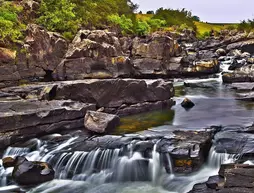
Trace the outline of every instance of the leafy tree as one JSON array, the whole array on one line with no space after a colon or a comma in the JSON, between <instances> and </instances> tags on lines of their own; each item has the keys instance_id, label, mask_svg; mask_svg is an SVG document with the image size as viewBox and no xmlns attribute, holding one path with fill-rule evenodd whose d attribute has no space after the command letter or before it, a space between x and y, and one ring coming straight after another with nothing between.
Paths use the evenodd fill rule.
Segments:
<instances>
[{"instance_id":1,"label":"leafy tree","mask_svg":"<svg viewBox=\"0 0 254 193\"><path fill-rule=\"evenodd\" d=\"M37 19L38 23L46 27L48 30L62 32L60 33L67 32L72 33L72 34L76 33L80 19L76 17L74 10L75 7L76 9L76 5L68 0L42 0L41 3L40 12L41 16Z\"/></svg>"},{"instance_id":2,"label":"leafy tree","mask_svg":"<svg viewBox=\"0 0 254 193\"><path fill-rule=\"evenodd\" d=\"M146 22L149 24L149 25L151 29L151 31L156 31L161 28L165 26L166 25L166 21L165 20L157 19L151 19Z\"/></svg>"},{"instance_id":3,"label":"leafy tree","mask_svg":"<svg viewBox=\"0 0 254 193\"><path fill-rule=\"evenodd\" d=\"M146 14L154 14L154 11L150 10L151 11L147 11Z\"/></svg>"},{"instance_id":4,"label":"leafy tree","mask_svg":"<svg viewBox=\"0 0 254 193\"><path fill-rule=\"evenodd\" d=\"M117 32L120 30L122 34L126 35L127 34L133 33L132 28L133 28L133 24L131 19L126 17L127 16L123 15L121 17L118 15L110 15L109 17L108 15L108 20L113 26Z\"/></svg>"},{"instance_id":5,"label":"leafy tree","mask_svg":"<svg viewBox=\"0 0 254 193\"><path fill-rule=\"evenodd\" d=\"M193 21L201 22L200 21L200 17L196 16L194 16L192 17Z\"/></svg>"},{"instance_id":6,"label":"leafy tree","mask_svg":"<svg viewBox=\"0 0 254 193\"><path fill-rule=\"evenodd\" d=\"M10 2L0 2L0 42L7 44L11 42L16 42L21 39L23 35L22 30L26 29L25 28L25 25L21 23L18 19L18 14L22 11L22 7L14 4Z\"/></svg>"},{"instance_id":7,"label":"leafy tree","mask_svg":"<svg viewBox=\"0 0 254 193\"><path fill-rule=\"evenodd\" d=\"M138 21L137 24L136 31L137 35L140 35L141 36L149 34L151 29L147 22L145 21Z\"/></svg>"}]
</instances>

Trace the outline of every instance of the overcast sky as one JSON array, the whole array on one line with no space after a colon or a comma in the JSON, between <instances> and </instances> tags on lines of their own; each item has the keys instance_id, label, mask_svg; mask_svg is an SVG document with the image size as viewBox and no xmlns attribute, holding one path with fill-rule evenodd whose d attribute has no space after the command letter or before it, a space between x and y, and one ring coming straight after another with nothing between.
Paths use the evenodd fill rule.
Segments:
<instances>
[{"instance_id":1,"label":"overcast sky","mask_svg":"<svg viewBox=\"0 0 254 193\"><path fill-rule=\"evenodd\" d=\"M175 8L173 9L181 8L185 8L188 10L192 11L193 15L196 15L200 17L202 21L212 22L216 22L231 23L238 22L242 20L250 18L253 19L254 17L254 0L131 0L139 5L139 10L145 12L149 10L155 10L161 7L168 8Z\"/></svg>"}]
</instances>

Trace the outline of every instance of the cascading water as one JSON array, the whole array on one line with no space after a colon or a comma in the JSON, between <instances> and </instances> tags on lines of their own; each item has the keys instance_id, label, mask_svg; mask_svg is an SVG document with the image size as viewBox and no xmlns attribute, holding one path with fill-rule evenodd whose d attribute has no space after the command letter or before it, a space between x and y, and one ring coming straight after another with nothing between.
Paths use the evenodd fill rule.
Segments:
<instances>
[{"instance_id":1,"label":"cascading water","mask_svg":"<svg viewBox=\"0 0 254 193\"><path fill-rule=\"evenodd\" d=\"M56 172L56 179L67 180L72 180L73 182L81 185L81 182L85 183L88 190L87 192L94 190L96 185L107 184L111 184L115 188L119 188L120 185L125 186L127 182L137 183L150 182L158 192L167 192L166 190L181 193L187 192L192 188L194 184L206 181L208 177L217 174L220 166L223 163L233 163L236 161L237 157L233 155L216 153L213 147L211 148L207 164L199 171L190 175L185 176L181 176L173 173L173 167L171 163L171 159L170 154L162 154L157 151L158 145L158 141L154 143L153 148L149 154L144 156L141 152L135 151L133 150L133 146L127 146L127 148L105 149L101 149L99 148L89 152L71 150L71 145L75 143L76 138L71 138L60 144L47 144L46 141L38 143L42 146L39 146L33 151L26 147L20 148L10 147L5 151L4 156L26 155L29 160L41 160L49 162L54 168ZM6 176L1 180L1 186L9 185L6 177L11 173L11 169L8 169L6 174L2 173L5 170L1 170L2 176ZM103 189L98 192L104 193L108 191ZM167 160L163 162L162 155ZM154 189L149 184L149 189ZM165 190L160 189L159 187L164 187ZM57 188L55 192L60 192ZM165 172L170 170L170 173Z\"/></svg>"}]
</instances>

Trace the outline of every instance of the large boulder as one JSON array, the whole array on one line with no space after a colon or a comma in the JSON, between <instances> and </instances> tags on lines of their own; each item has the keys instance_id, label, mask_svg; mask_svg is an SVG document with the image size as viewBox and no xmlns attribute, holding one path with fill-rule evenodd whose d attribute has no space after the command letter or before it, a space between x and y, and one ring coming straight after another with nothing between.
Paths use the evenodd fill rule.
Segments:
<instances>
[{"instance_id":1,"label":"large boulder","mask_svg":"<svg viewBox=\"0 0 254 193\"><path fill-rule=\"evenodd\" d=\"M97 133L104 133L114 131L119 124L120 124L120 120L119 116L116 115L99 112L93 111L87 111L86 116L85 114L84 125L87 130Z\"/></svg>"},{"instance_id":2,"label":"large boulder","mask_svg":"<svg viewBox=\"0 0 254 193\"><path fill-rule=\"evenodd\" d=\"M12 177L15 182L19 185L26 186L37 185L54 179L54 175L55 173L52 167L48 164L44 162L33 162L29 161L24 157L18 156L14 159L8 157L3 159L3 163L5 163L7 159L8 161L8 165L4 164L5 167L14 167L12 174ZM10 160L12 160L12 162L10 165Z\"/></svg>"},{"instance_id":3,"label":"large boulder","mask_svg":"<svg viewBox=\"0 0 254 193\"><path fill-rule=\"evenodd\" d=\"M59 79L63 80L65 79L70 80L90 78L101 78L126 77L130 77L132 70L132 66L130 60L127 56L123 54L121 45L118 38L113 33L102 30L95 30L91 31L87 30L80 30L75 37L73 41L70 45L65 55L65 59L58 65L56 73L54 76Z\"/></svg>"},{"instance_id":4,"label":"large boulder","mask_svg":"<svg viewBox=\"0 0 254 193\"><path fill-rule=\"evenodd\" d=\"M173 57L179 57L182 50L180 46L175 40L168 36L163 34L153 34L151 37L141 38L136 37L133 41L131 56L131 58L133 61L136 76L146 77L149 76L162 76L167 74L167 67L165 66L170 66L171 61L169 60Z\"/></svg>"}]
</instances>

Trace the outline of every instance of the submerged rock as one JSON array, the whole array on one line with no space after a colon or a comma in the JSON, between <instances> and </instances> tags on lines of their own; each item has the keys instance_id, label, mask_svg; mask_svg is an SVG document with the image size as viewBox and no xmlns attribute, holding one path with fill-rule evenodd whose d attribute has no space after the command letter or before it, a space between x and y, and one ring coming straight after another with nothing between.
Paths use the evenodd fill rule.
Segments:
<instances>
[{"instance_id":1,"label":"submerged rock","mask_svg":"<svg viewBox=\"0 0 254 193\"><path fill-rule=\"evenodd\" d=\"M14 159L8 157L3 159L3 163L4 167L14 167L12 174L12 177L15 182L19 185L29 186L32 185L37 185L54 179L54 175L55 173L53 169L48 163L42 162L33 162L29 161L24 157L18 156Z\"/></svg>"},{"instance_id":2,"label":"submerged rock","mask_svg":"<svg viewBox=\"0 0 254 193\"><path fill-rule=\"evenodd\" d=\"M87 111L86 116L85 114L84 125L87 130L97 133L104 133L112 131L114 131L116 127L120 124L120 117L119 117L116 115L108 114L100 112L91 111Z\"/></svg>"},{"instance_id":3,"label":"submerged rock","mask_svg":"<svg viewBox=\"0 0 254 193\"><path fill-rule=\"evenodd\" d=\"M186 98L185 98L181 104L182 107L186 109L189 109L194 107L195 105L190 99Z\"/></svg>"}]
</instances>

